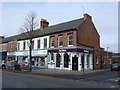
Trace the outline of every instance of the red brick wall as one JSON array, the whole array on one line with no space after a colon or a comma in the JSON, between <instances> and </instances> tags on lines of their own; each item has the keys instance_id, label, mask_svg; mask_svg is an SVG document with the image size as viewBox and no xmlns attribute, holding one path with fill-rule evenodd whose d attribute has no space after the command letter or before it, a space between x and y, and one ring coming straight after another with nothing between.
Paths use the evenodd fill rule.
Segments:
<instances>
[{"instance_id":1,"label":"red brick wall","mask_svg":"<svg viewBox=\"0 0 120 90\"><path fill-rule=\"evenodd\" d=\"M13 52L17 50L16 43L16 41L12 42L9 42L8 45L8 52ZM9 46L12 45L12 47Z\"/></svg>"},{"instance_id":2,"label":"red brick wall","mask_svg":"<svg viewBox=\"0 0 120 90\"><path fill-rule=\"evenodd\" d=\"M63 35L63 46L68 46L68 35L69 33L73 33L73 46L76 46L77 44L76 40L77 42L76 37L76 31L70 31L68 32L61 33L57 34L53 34L49 36L51 37L52 36L56 37L54 39L54 47L58 47L58 37L60 34ZM50 42L49 45L50 47Z\"/></svg>"},{"instance_id":3,"label":"red brick wall","mask_svg":"<svg viewBox=\"0 0 120 90\"><path fill-rule=\"evenodd\" d=\"M92 21L91 22L91 17L87 19L85 19L85 20L79 27L79 29L77 33L78 33L78 40L77 38L78 42L79 43L89 46L94 47L94 53L93 57L94 69L100 69L100 36L99 36L95 27ZM96 64L96 55L98 55L99 64Z\"/></svg>"},{"instance_id":4,"label":"red brick wall","mask_svg":"<svg viewBox=\"0 0 120 90\"><path fill-rule=\"evenodd\" d=\"M8 49L8 44L6 43L4 43L0 45L2 47L2 51L7 51Z\"/></svg>"}]
</instances>

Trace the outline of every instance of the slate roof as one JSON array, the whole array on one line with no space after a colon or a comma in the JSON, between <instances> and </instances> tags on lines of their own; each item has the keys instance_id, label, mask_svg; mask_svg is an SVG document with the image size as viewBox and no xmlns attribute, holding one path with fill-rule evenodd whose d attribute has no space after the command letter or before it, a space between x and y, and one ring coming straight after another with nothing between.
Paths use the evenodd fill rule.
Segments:
<instances>
[{"instance_id":1,"label":"slate roof","mask_svg":"<svg viewBox=\"0 0 120 90\"><path fill-rule=\"evenodd\" d=\"M41 30L39 29L34 31L35 33L35 37L38 37L47 35L55 33L57 33L70 30L74 29L78 29L77 28L84 20L84 18L80 18L80 19L73 20L71 21L65 22L58 24L50 26L43 28L43 30ZM23 40L21 39L26 39L26 35L25 37L24 34L18 34L20 35L16 35L9 37L5 38L1 41L4 43L12 41Z\"/></svg>"}]
</instances>

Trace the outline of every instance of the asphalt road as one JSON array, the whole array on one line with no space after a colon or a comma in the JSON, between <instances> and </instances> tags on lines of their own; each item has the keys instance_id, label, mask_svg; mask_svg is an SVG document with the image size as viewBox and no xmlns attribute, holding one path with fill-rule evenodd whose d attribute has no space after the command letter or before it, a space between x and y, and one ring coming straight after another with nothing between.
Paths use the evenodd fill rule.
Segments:
<instances>
[{"instance_id":1,"label":"asphalt road","mask_svg":"<svg viewBox=\"0 0 120 90\"><path fill-rule=\"evenodd\" d=\"M83 82L87 81L85 82L97 83L109 86L109 87L118 88L120 85L120 71L115 71L107 70L105 71L104 71L92 73L81 75L73 75L75 76L71 75L52 75L52 77L61 78L69 79L79 81L85 81Z\"/></svg>"},{"instance_id":2,"label":"asphalt road","mask_svg":"<svg viewBox=\"0 0 120 90\"><path fill-rule=\"evenodd\" d=\"M97 83L93 82L95 83L93 83L86 81L77 79L77 80L68 79L64 78L59 78L63 76L55 77L51 76L47 76L37 75L29 74L14 72L7 71L3 71L2 76L2 88L109 88L109 86L103 84ZM1 75L0 78L1 80Z\"/></svg>"}]
</instances>

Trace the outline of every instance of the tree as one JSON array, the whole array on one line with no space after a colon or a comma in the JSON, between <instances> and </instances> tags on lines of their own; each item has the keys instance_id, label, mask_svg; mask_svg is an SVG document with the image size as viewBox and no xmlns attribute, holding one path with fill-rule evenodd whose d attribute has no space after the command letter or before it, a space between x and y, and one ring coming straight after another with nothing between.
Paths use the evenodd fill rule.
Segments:
<instances>
[{"instance_id":1,"label":"tree","mask_svg":"<svg viewBox=\"0 0 120 90\"><path fill-rule=\"evenodd\" d=\"M28 39L29 43L28 48L29 46L29 55L30 56L29 60L30 58L29 63L30 67L29 70L32 71L32 51L33 39L35 36L36 35L35 30L36 30L38 26L38 22L37 15L35 11L31 11L28 15L27 18L25 18L26 21L24 23L22 27L20 27L20 31L19 29L20 34L24 35L24 37Z\"/></svg>"}]
</instances>

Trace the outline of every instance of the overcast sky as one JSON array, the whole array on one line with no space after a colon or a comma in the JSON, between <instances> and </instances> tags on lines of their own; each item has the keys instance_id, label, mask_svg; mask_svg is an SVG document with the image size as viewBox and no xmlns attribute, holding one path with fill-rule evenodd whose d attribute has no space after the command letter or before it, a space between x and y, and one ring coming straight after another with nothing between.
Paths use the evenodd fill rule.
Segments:
<instances>
[{"instance_id":1,"label":"overcast sky","mask_svg":"<svg viewBox=\"0 0 120 90\"><path fill-rule=\"evenodd\" d=\"M24 23L25 19L25 18L30 11L36 11L39 20L42 18L44 18L48 20L51 26L52 25L76 19L81 18L83 17L83 13L87 13L92 16L92 20L96 27L98 32L100 35L101 47L105 48L109 47L109 51L116 52L118 52L118 3L116 2L1 2L0 5L0 13L2 10L2 14L0 14L0 21L2 18L2 22L1 20L0 23L2 26L0 26L0 35L6 36L6 37L18 34L19 27Z\"/></svg>"}]
</instances>

